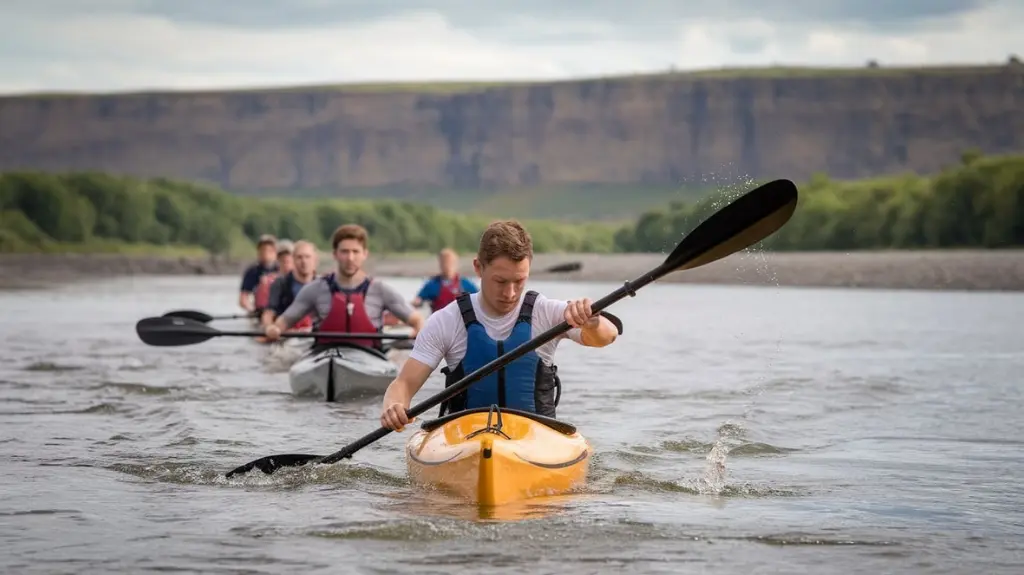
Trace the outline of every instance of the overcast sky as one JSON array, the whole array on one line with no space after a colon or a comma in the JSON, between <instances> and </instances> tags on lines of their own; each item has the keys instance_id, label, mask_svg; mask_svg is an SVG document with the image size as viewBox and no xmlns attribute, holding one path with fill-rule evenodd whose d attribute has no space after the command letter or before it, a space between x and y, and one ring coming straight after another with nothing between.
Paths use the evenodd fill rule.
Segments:
<instances>
[{"instance_id":1,"label":"overcast sky","mask_svg":"<svg viewBox=\"0 0 1024 575\"><path fill-rule=\"evenodd\" d=\"M1011 52L1024 56L1024 0L32 0L0 0L0 93L46 90L104 91L209 88L368 81L454 79L546 79L676 69L782 64L805 65L862 65L870 58L889 64L1004 62Z\"/></svg>"}]
</instances>

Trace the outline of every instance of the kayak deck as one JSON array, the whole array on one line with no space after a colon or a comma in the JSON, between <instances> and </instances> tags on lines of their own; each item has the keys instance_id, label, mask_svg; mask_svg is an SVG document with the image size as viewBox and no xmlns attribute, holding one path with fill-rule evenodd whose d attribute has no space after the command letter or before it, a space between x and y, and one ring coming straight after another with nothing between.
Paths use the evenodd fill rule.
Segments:
<instances>
[{"instance_id":1,"label":"kayak deck","mask_svg":"<svg viewBox=\"0 0 1024 575\"><path fill-rule=\"evenodd\" d=\"M480 505L498 506L530 498L564 494L581 486L586 480L592 450L588 441L569 424L535 414L493 406L460 412L426 423L410 437L406 447L406 458L410 480L415 484L441 488Z\"/></svg>"},{"instance_id":2,"label":"kayak deck","mask_svg":"<svg viewBox=\"0 0 1024 575\"><path fill-rule=\"evenodd\" d=\"M316 396L328 401L341 401L368 396L382 395L398 372L398 366L379 351L348 344L340 344L311 351L306 355L292 364L289 370L289 381L293 394L297 396Z\"/></svg>"}]
</instances>

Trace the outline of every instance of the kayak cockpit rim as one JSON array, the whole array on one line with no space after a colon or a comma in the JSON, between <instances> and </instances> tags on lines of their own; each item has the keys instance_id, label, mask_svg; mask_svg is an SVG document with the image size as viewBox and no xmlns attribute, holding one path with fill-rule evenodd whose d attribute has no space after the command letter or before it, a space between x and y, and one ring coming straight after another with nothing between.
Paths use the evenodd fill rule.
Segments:
<instances>
[{"instance_id":1,"label":"kayak cockpit rim","mask_svg":"<svg viewBox=\"0 0 1024 575\"><path fill-rule=\"evenodd\" d=\"M496 410L502 413L515 415L529 419L546 426L559 433L566 435L574 435L577 430L574 425L549 417L537 413L508 408L500 408L495 405L490 406L468 409L451 413L436 419L424 421L421 425L421 429L428 432L438 428L449 422L469 414L480 413L486 413Z\"/></svg>"},{"instance_id":2,"label":"kayak cockpit rim","mask_svg":"<svg viewBox=\"0 0 1024 575\"><path fill-rule=\"evenodd\" d=\"M346 342L332 342L312 346L305 355L309 357L320 355L329 352L342 351L345 349L355 349L365 351L378 357L381 359L388 360L386 353L374 348ZM332 356L336 354L331 353Z\"/></svg>"}]
</instances>

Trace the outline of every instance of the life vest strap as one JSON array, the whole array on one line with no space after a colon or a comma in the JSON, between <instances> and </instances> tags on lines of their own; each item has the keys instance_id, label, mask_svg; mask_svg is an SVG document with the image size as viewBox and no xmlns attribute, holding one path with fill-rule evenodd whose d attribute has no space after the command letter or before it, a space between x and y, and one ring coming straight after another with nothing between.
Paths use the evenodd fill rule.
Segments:
<instances>
[{"instance_id":1,"label":"life vest strap","mask_svg":"<svg viewBox=\"0 0 1024 575\"><path fill-rule=\"evenodd\" d=\"M332 293L339 293L344 291L337 282L336 273L331 273L323 278ZM362 283L353 290L350 290L350 293L360 293L365 298L372 280L372 278L368 276Z\"/></svg>"},{"instance_id":2,"label":"life vest strap","mask_svg":"<svg viewBox=\"0 0 1024 575\"><path fill-rule=\"evenodd\" d=\"M459 309L466 329L472 324L478 322L474 308L473 308L469 293L463 292L457 298ZM531 290L524 295L523 301L518 318L516 323L524 323L532 325L532 315L536 300L539 294L535 291Z\"/></svg>"}]
</instances>

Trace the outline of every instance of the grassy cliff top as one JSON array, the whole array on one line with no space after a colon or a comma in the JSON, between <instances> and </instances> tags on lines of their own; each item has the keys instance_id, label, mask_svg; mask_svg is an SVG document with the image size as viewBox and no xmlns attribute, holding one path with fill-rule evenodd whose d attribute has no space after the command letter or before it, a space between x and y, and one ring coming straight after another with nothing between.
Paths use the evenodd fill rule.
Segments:
<instances>
[{"instance_id":1,"label":"grassy cliff top","mask_svg":"<svg viewBox=\"0 0 1024 575\"><path fill-rule=\"evenodd\" d=\"M254 93L298 92L389 93L427 93L440 94L474 92L493 88L595 83L600 82L665 81L680 79L713 79L724 80L748 78L775 79L795 78L866 77L913 75L949 75L990 73L1013 68L1024 70L1024 65L1012 60L1001 64L910 66L868 66L822 67L788 66L703 69L699 70L673 70L595 77L587 77L547 80L420 81L412 82L364 82L310 85L241 87L229 89L180 90L170 89L103 92L43 92L0 95L0 98L47 97L57 98L107 96L138 96L167 94L224 95Z\"/></svg>"}]
</instances>

